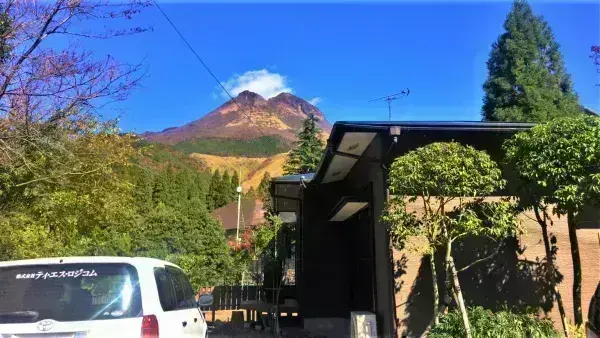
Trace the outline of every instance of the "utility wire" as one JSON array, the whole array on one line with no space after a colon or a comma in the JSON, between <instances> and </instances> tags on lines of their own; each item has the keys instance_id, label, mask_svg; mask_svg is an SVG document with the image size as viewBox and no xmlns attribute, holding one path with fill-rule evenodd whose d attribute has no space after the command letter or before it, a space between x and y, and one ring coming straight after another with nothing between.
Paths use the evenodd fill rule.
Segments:
<instances>
[{"instance_id":1,"label":"utility wire","mask_svg":"<svg viewBox=\"0 0 600 338\"><path fill-rule=\"evenodd\" d=\"M276 150L277 146L270 138L266 137L266 136L260 128L245 111L238 103L237 101L224 86L215 75L187 40L171 19L161 7L156 0L152 0L155 5L164 17L194 55L206 70L219 86L227 95L250 122L254 125L261 135L271 143ZM233 172L238 171L234 168L225 161L226 166L230 168ZM242 181L244 179L241 177L238 178Z\"/></svg>"},{"instance_id":2,"label":"utility wire","mask_svg":"<svg viewBox=\"0 0 600 338\"><path fill-rule=\"evenodd\" d=\"M214 74L194 49L172 21L160 6L156 0L152 0L155 5L177 33L187 46L210 75L217 83L220 87L236 105L252 124L256 127L260 134L268 140L277 148L277 146L271 139L266 137L266 136L260 128L245 111Z\"/></svg>"}]
</instances>

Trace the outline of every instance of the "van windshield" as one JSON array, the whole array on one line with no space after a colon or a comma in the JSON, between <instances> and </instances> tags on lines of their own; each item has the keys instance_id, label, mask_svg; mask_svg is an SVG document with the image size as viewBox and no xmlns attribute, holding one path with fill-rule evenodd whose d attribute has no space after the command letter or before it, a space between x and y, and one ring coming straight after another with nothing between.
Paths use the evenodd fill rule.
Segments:
<instances>
[{"instance_id":1,"label":"van windshield","mask_svg":"<svg viewBox=\"0 0 600 338\"><path fill-rule=\"evenodd\" d=\"M52 319L58 321L73 321L127 318L140 316L142 310L138 276L135 268L129 264L100 263L83 263L81 264L61 264L0 267L0 323L20 323L35 322L45 319Z\"/></svg>"}]
</instances>

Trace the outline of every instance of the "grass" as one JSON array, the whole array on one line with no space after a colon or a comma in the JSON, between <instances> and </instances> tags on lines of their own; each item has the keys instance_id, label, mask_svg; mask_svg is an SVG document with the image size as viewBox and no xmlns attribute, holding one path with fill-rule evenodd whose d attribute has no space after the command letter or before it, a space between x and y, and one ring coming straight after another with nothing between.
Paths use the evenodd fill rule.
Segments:
<instances>
[{"instance_id":1,"label":"grass","mask_svg":"<svg viewBox=\"0 0 600 338\"><path fill-rule=\"evenodd\" d=\"M198 153L203 154L223 156L263 157L267 157L289 151L292 147L289 141L277 136L263 136L249 140L243 140L212 138L199 139L180 142L172 146L176 149L186 154Z\"/></svg>"}]
</instances>

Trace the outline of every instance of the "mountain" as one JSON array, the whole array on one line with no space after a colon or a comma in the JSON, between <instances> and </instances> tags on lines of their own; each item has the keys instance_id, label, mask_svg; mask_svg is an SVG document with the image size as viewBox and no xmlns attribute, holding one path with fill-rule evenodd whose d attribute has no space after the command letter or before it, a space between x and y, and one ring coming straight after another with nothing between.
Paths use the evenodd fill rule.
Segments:
<instances>
[{"instance_id":1,"label":"mountain","mask_svg":"<svg viewBox=\"0 0 600 338\"><path fill-rule=\"evenodd\" d=\"M147 132L142 135L146 140L167 144L174 144L201 139L217 139L252 140L264 137L276 137L288 141L293 141L302 125L302 121L311 114L319 118L319 127L323 129L324 133L328 134L331 129L331 125L319 109L303 99L289 93L282 93L267 100L255 93L248 91L243 91L233 100L228 101L216 109L197 120L180 127L172 127L159 132Z\"/></svg>"},{"instance_id":2,"label":"mountain","mask_svg":"<svg viewBox=\"0 0 600 338\"><path fill-rule=\"evenodd\" d=\"M278 154L265 158L253 158L229 156L218 156L194 153L189 156L190 158L204 164L213 171L217 169L222 173L227 171L231 174L232 167L240 171L241 169L243 182L242 183L243 191L247 192L250 187L256 188L260 183L265 173L268 172L271 177L275 177L282 176L284 172L283 167L289 153Z\"/></svg>"}]
</instances>

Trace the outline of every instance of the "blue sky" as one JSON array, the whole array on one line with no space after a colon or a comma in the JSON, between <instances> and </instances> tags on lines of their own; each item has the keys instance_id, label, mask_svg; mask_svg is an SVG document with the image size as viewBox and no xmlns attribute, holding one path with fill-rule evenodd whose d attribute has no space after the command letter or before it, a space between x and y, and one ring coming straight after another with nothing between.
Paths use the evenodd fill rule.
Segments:
<instances>
[{"instance_id":1,"label":"blue sky","mask_svg":"<svg viewBox=\"0 0 600 338\"><path fill-rule=\"evenodd\" d=\"M486 63L491 45L503 31L502 24L512 3L500 2L377 3L245 4L237 4L179 3L160 2L161 6L220 80L235 92L251 86L269 96L286 90L308 100L314 99L331 122L342 120L387 120L387 104L368 100L410 88L411 95L393 104L393 120L479 120L483 94L482 85L486 77ZM226 101L216 84L154 6L135 18L134 24L153 27L153 31L139 35L87 43L100 56L108 54L130 62L144 60L149 76L127 101L111 106L120 111L122 129L129 131L155 131L184 124L201 117ZM600 79L589 57L590 45L600 44L600 5L593 3L566 4L546 2L533 2L532 7L537 14L542 14L553 29L582 104L600 112ZM105 111L106 116L115 115L114 111Z\"/></svg>"}]
</instances>

